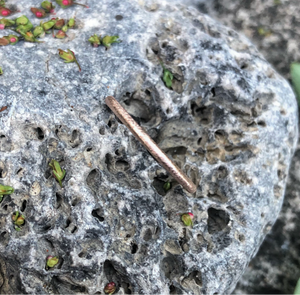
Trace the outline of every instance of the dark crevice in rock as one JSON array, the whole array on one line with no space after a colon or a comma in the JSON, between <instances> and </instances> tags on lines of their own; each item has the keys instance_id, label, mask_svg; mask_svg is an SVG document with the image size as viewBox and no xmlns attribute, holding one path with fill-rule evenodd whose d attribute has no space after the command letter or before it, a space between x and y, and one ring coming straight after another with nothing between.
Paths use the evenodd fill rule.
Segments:
<instances>
[{"instance_id":1,"label":"dark crevice in rock","mask_svg":"<svg viewBox=\"0 0 300 295\"><path fill-rule=\"evenodd\" d=\"M92 212L92 216L99 220L101 222L103 222L104 221L103 212L99 207L98 209L94 209Z\"/></svg>"},{"instance_id":2,"label":"dark crevice in rock","mask_svg":"<svg viewBox=\"0 0 300 295\"><path fill-rule=\"evenodd\" d=\"M22 204L20 208L20 211L24 212L27 206L27 200L23 200Z\"/></svg>"},{"instance_id":3,"label":"dark crevice in rock","mask_svg":"<svg viewBox=\"0 0 300 295\"><path fill-rule=\"evenodd\" d=\"M225 229L229 222L230 221L229 214L227 213L223 210L213 209L215 208L209 208L208 211L208 232L211 234L221 231L224 229Z\"/></svg>"},{"instance_id":4,"label":"dark crevice in rock","mask_svg":"<svg viewBox=\"0 0 300 295\"><path fill-rule=\"evenodd\" d=\"M86 179L87 186L95 193L99 193L101 186L102 178L100 172L99 173L98 169L93 169L88 175Z\"/></svg>"}]
</instances>

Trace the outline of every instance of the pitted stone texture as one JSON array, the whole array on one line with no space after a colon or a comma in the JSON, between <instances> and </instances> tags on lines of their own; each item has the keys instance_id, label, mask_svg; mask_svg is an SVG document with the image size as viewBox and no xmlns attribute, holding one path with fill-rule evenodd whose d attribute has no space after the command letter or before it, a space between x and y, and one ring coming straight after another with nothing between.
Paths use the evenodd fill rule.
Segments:
<instances>
[{"instance_id":1,"label":"pitted stone texture","mask_svg":"<svg viewBox=\"0 0 300 295\"><path fill-rule=\"evenodd\" d=\"M0 206L1 221L0 246L2 283L1 292L54 293L100 293L108 282L113 281L118 285L117 293L172 294L227 293L233 290L240 276L274 222L281 207L288 169L295 146L297 131L296 101L288 83L275 72L248 40L193 9L181 6L173 7L165 3L103 0L89 2L90 9L58 9L57 17L71 17L76 10L80 28L70 32L67 42L46 38L45 44L23 44L3 48L0 53L1 65L5 74L1 76L0 105L9 107L0 114L1 183L13 186L16 190L12 196L5 196ZM160 146L193 180L199 186L194 196L183 191L153 159L103 103L106 95L114 95L147 131ZM124 40L107 51L103 48L92 48L86 39L93 34L117 34ZM53 178L48 163L55 158L67 172L62 189ZM74 50L82 69L80 73L75 64L64 64L57 54L57 48ZM10 216L17 210L24 212L26 223L21 232L15 231ZM173 90L166 88L162 80L162 67L159 60L174 74ZM195 216L193 229L185 227L180 220L180 214L192 211ZM58 266L51 270L45 270L45 260L48 255L57 255L60 259ZM37 6L39 1L18 1L20 13L29 12L30 6ZM166 193L162 185L168 180L172 182L172 188Z\"/></svg>"}]
</instances>

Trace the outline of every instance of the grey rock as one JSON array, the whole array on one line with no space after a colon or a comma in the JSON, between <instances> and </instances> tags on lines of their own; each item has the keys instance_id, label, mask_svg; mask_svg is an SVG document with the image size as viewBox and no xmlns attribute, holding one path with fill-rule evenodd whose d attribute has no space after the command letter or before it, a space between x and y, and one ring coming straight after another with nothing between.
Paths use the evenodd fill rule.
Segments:
<instances>
[{"instance_id":1,"label":"grey rock","mask_svg":"<svg viewBox=\"0 0 300 295\"><path fill-rule=\"evenodd\" d=\"M264 56L282 76L290 79L290 64L295 61L299 61L300 55L299 44L295 41L299 35L299 4L298 0L278 1L269 0L241 1L213 0L209 1L191 0L189 4L217 19L226 25L242 33L250 38ZM300 218L299 169L300 156L298 147L292 160L292 165L289 174L282 210L277 221L263 243L257 255L251 262L233 293L248 294L292 294L300 275L299 246L300 242L299 233ZM267 34L258 34L262 27Z\"/></svg>"},{"instance_id":2,"label":"grey rock","mask_svg":"<svg viewBox=\"0 0 300 295\"><path fill-rule=\"evenodd\" d=\"M179 0L175 0L179 3L186 3L197 8L202 12L207 14L248 37L258 48L263 55L273 66L279 73L290 80L290 63L300 60L300 49L299 45L296 41L300 34L299 17L299 2L296 0L249 0L245 1L233 0L189 0L185 1Z\"/></svg>"},{"instance_id":3,"label":"grey rock","mask_svg":"<svg viewBox=\"0 0 300 295\"><path fill-rule=\"evenodd\" d=\"M90 9L77 8L58 11L57 17L70 17L77 11L78 29L70 31L68 40L62 41L46 37L43 44L20 43L13 47L1 48L0 59L4 74L1 78L0 105L9 107L0 113L1 183L15 187L15 193L4 198L0 205L1 238L0 245L2 293L103 293L104 286L111 281L117 282L117 293L164 294L228 293L232 291L245 268L275 221L281 207L289 164L295 148L297 133L297 111L295 98L287 82L277 74L247 39L193 9L148 1L120 1L105 0L100 3L94 0L89 2ZM194 196L181 189L145 150L103 103L106 95L114 95L147 131L160 146L199 186ZM94 34L118 34L123 41L107 51L102 47L92 48L86 39ZM67 172L61 189L52 176L49 165L50 159L56 159ZM82 69L80 73L75 64L64 64L57 54L57 48L74 50ZM26 223L20 232L15 231L11 218L13 212L19 210L25 215ZM174 75L173 90L166 88L162 79L163 72L159 58ZM185 227L180 220L180 214L192 211L195 216L193 229ZM57 255L60 259L57 267L46 270L45 265L47 255ZM24 13L40 1L18 1L19 8ZM172 184L171 190L164 192L162 185L169 180Z\"/></svg>"}]
</instances>

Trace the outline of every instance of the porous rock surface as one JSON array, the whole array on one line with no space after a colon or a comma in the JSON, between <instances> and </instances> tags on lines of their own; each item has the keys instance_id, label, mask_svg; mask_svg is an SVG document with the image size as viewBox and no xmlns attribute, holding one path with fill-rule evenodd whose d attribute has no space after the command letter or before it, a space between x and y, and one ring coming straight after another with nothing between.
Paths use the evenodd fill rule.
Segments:
<instances>
[{"instance_id":1,"label":"porous rock surface","mask_svg":"<svg viewBox=\"0 0 300 295\"><path fill-rule=\"evenodd\" d=\"M68 40L62 41L47 37L44 44L19 43L15 46L1 48L0 57L4 75L0 77L0 106L8 106L0 115L0 183L13 186L16 193L5 197L0 205L1 228L0 240L1 274L0 279L1 293L76 293L103 294L103 288L110 281L116 282L118 294L130 293L151 294L207 294L231 292L248 263L276 219L282 203L287 173L297 137L297 111L295 98L287 82L276 73L248 40L193 9L178 5L172 7L163 1L90 1L90 9L77 8L57 11L57 17L70 17L77 11L78 29L70 31ZM199 186L194 196L183 190L156 162L104 104L104 97L113 94L147 131L160 146L193 180ZM103 48L92 48L86 39L94 33L103 34L118 34L123 41L107 51ZM79 73L75 64L64 64L57 54L57 48L74 50L83 70ZM61 189L52 176L49 165L50 159L56 159L67 172ZM11 216L17 209L25 214L26 222L20 233L14 229ZM173 89L167 89L162 80L162 68L159 58L174 75ZM180 214L192 211L195 216L193 228L185 227L180 220ZM45 260L48 255L59 256L59 265L51 270L45 270ZM18 1L18 7L23 13L40 1ZM163 186L166 181L172 181L172 188L165 193Z\"/></svg>"}]
</instances>

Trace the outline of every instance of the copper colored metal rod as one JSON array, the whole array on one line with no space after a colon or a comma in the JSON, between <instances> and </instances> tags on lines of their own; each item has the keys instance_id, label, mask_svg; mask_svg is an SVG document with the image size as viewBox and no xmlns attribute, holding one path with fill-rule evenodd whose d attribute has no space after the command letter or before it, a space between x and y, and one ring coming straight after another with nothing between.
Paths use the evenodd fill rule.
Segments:
<instances>
[{"instance_id":1,"label":"copper colored metal rod","mask_svg":"<svg viewBox=\"0 0 300 295\"><path fill-rule=\"evenodd\" d=\"M196 185L180 170L180 168L175 165L150 137L136 122L122 106L118 102L114 97L108 96L105 100L106 104L122 122L133 134L147 149L158 162L162 166L169 172L176 181L182 185L184 189L191 193L195 193L197 189Z\"/></svg>"}]
</instances>

